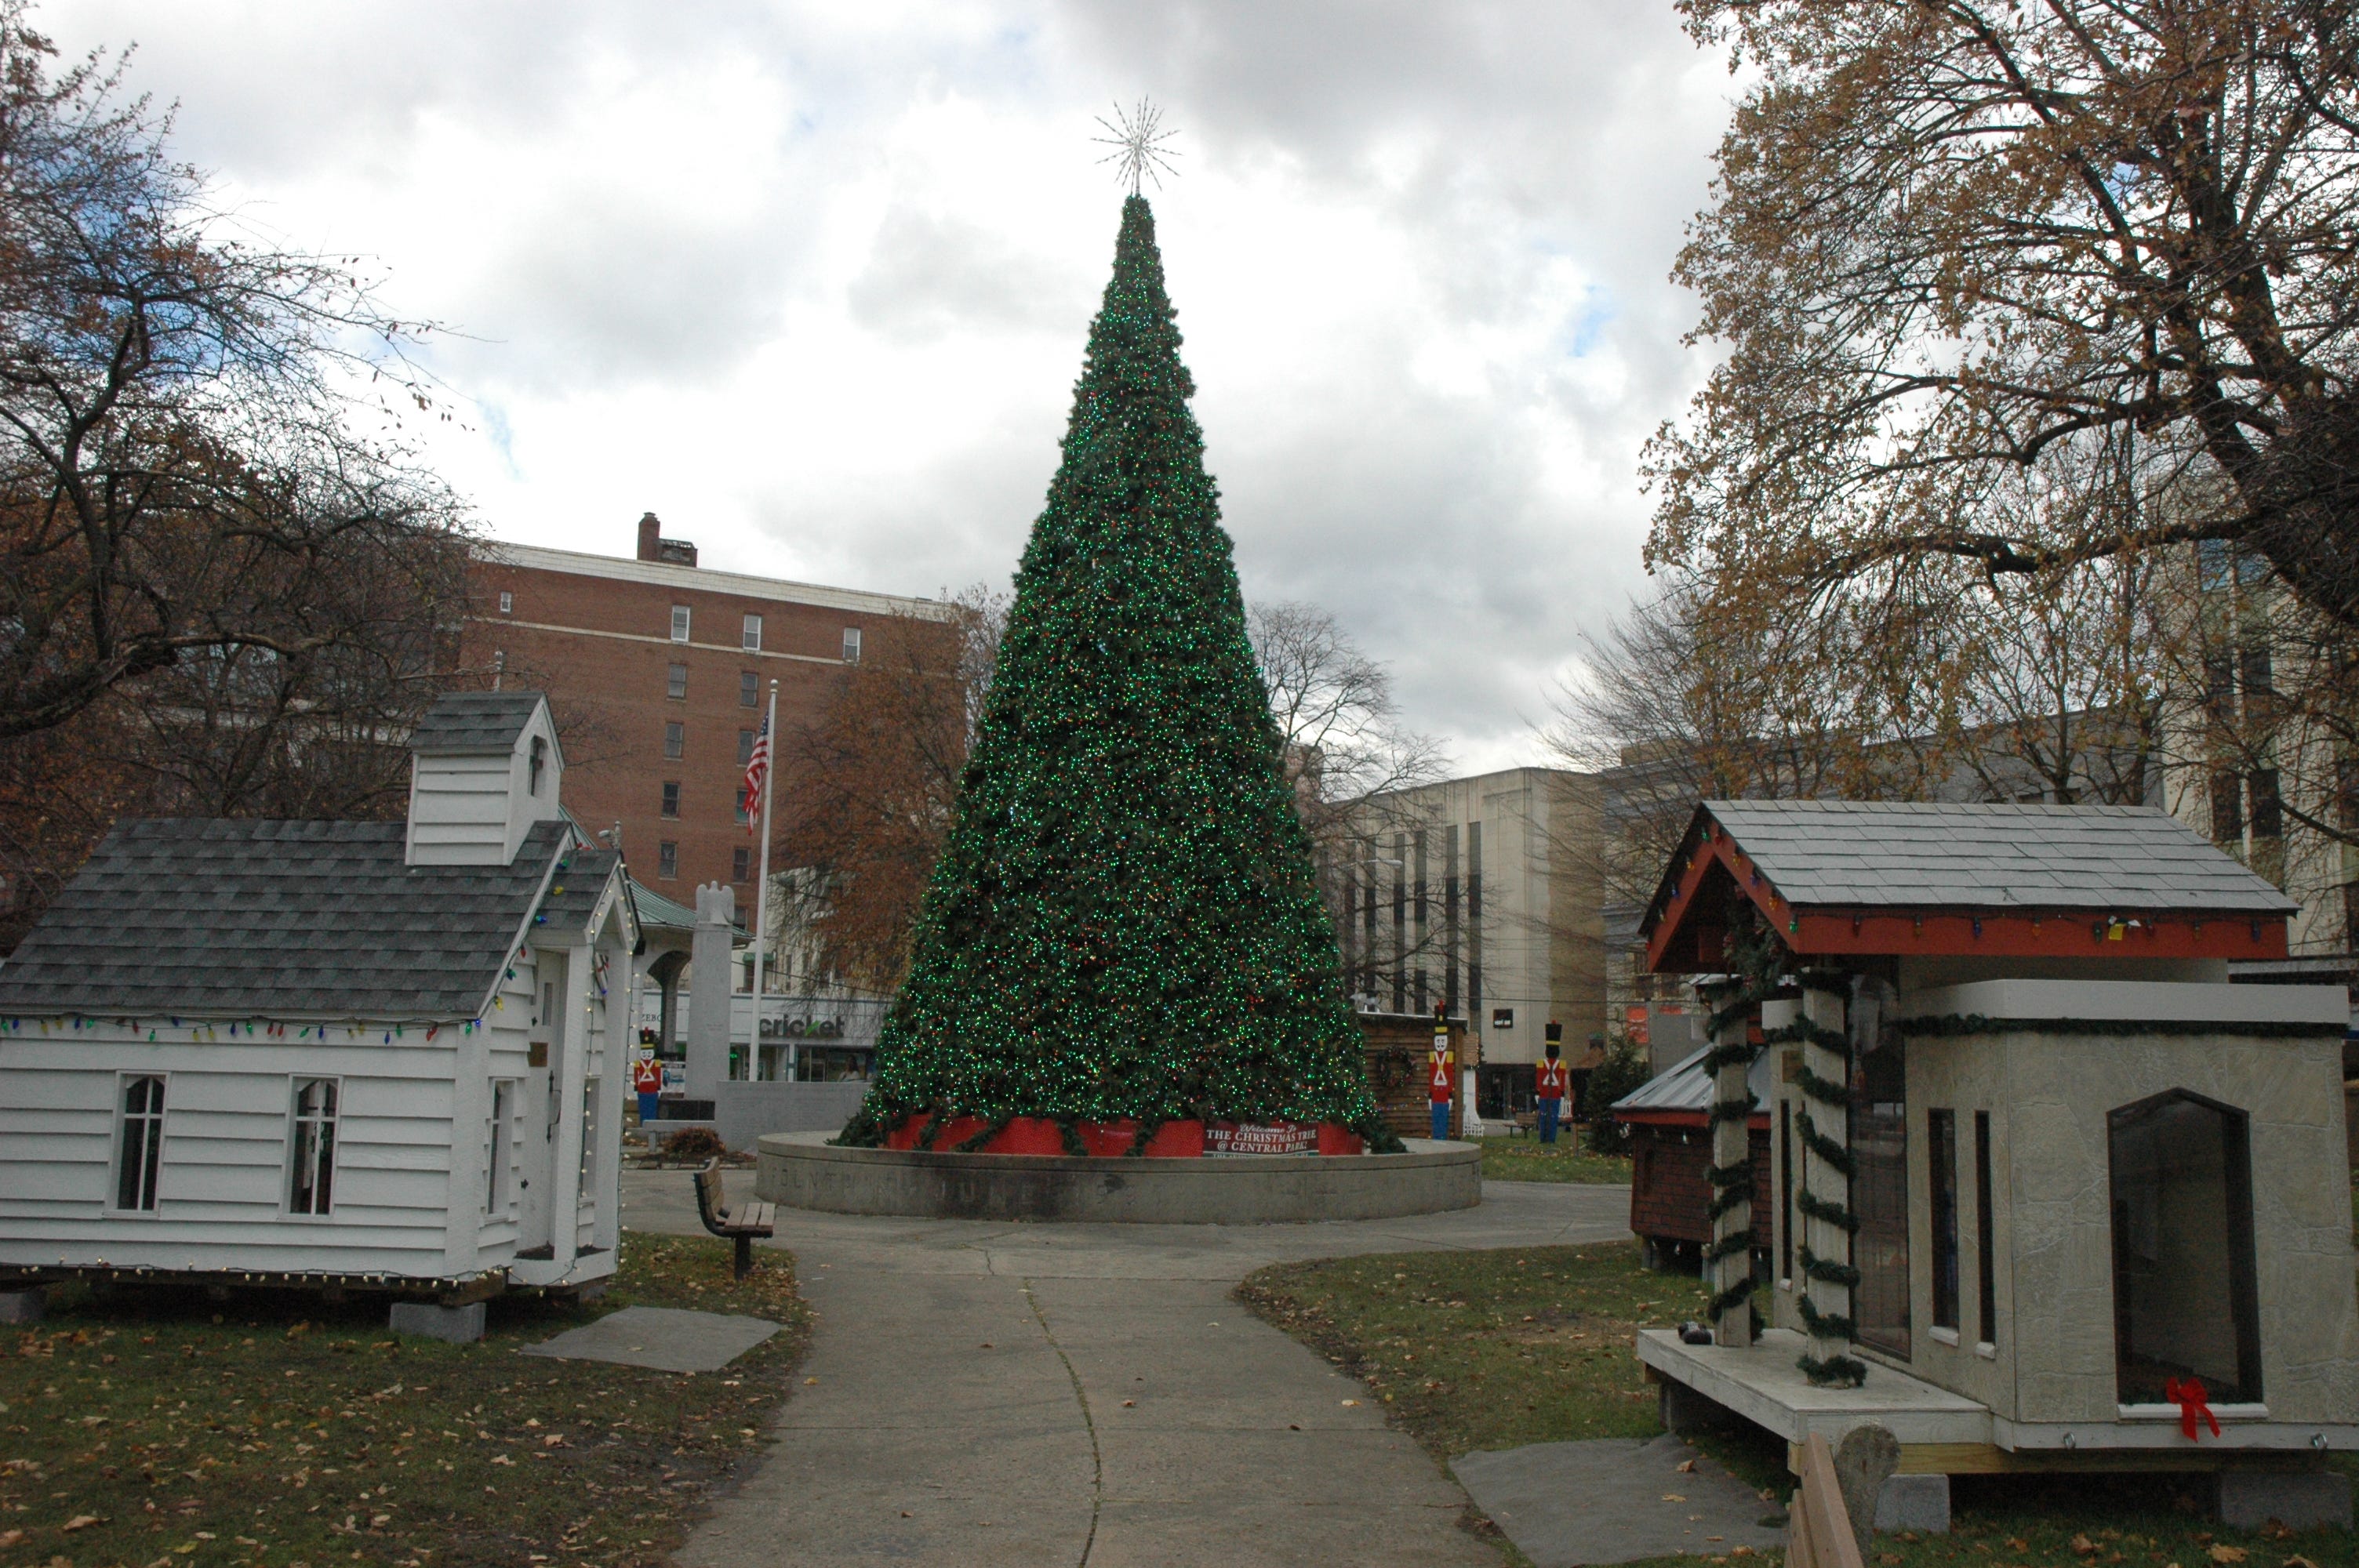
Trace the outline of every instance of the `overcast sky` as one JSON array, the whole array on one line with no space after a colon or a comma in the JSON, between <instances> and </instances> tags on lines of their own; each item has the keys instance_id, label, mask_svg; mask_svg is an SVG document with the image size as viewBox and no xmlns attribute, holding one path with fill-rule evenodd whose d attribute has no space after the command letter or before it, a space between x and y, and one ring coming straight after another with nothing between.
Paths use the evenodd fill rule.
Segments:
<instances>
[{"instance_id":1,"label":"overcast sky","mask_svg":"<svg viewBox=\"0 0 2359 1568\"><path fill-rule=\"evenodd\" d=\"M1181 178L1149 195L1246 596L1320 602L1391 667L1410 720L1448 739L1460 772L1544 759L1534 730L1582 639L1643 586L1638 447L1700 382L1704 356L1680 344L1694 305L1665 279L1686 218L1703 202L1730 78L1680 33L1669 0L858 0L844 5L474 4L49 0L34 16L69 51L136 42L132 86L179 104L179 146L246 215L292 243L367 255L394 309L457 329L430 356L465 416L430 456L498 538L627 555L642 510L699 545L707 566L900 593L1006 582L1046 488L1120 213L1093 117L1150 93L1177 131Z\"/></svg>"}]
</instances>

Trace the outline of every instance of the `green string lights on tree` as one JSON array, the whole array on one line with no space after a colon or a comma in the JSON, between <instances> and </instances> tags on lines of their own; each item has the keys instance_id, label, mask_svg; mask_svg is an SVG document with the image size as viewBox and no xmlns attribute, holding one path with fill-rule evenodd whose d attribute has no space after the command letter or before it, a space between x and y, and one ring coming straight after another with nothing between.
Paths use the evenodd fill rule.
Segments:
<instances>
[{"instance_id":1,"label":"green string lights on tree","mask_svg":"<svg viewBox=\"0 0 2359 1568\"><path fill-rule=\"evenodd\" d=\"M842 1141L875 1144L913 1115L973 1116L994 1130L1017 1117L1050 1118L1064 1125L1196 1119L1338 1123L1373 1136L1380 1130L1334 943L1250 647L1229 538L1222 527L1146 199L1125 200L1112 277L1093 328L1057 473L1022 558L1005 637L952 823L915 926L910 974L879 1037L877 1080Z\"/></svg>"}]
</instances>

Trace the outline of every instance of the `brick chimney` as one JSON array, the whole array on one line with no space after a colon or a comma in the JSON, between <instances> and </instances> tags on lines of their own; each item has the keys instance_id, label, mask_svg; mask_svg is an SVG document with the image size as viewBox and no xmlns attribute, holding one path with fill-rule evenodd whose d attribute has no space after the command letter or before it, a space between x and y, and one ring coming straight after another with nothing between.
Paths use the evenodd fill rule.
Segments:
<instances>
[{"instance_id":1,"label":"brick chimney","mask_svg":"<svg viewBox=\"0 0 2359 1568\"><path fill-rule=\"evenodd\" d=\"M692 567L698 564L697 549L692 542L661 538L661 524L656 514L648 511L639 520L636 559Z\"/></svg>"}]
</instances>

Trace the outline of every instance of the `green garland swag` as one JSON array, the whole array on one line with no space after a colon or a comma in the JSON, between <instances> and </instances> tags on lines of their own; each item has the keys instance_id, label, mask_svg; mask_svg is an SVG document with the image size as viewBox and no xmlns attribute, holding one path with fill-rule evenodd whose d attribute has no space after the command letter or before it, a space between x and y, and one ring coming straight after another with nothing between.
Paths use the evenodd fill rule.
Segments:
<instances>
[{"instance_id":1,"label":"green garland swag","mask_svg":"<svg viewBox=\"0 0 2359 1568\"><path fill-rule=\"evenodd\" d=\"M1848 1288L1856 1288L1862 1280L1861 1271L1855 1267L1821 1258L1805 1244L1798 1249L1805 1277Z\"/></svg>"},{"instance_id":2,"label":"green garland swag","mask_svg":"<svg viewBox=\"0 0 2359 1568\"><path fill-rule=\"evenodd\" d=\"M1856 1387L1864 1384L1867 1368L1862 1361L1843 1354L1822 1358L1805 1354L1799 1358L1798 1365L1814 1385Z\"/></svg>"},{"instance_id":3,"label":"green garland swag","mask_svg":"<svg viewBox=\"0 0 2359 1568\"><path fill-rule=\"evenodd\" d=\"M1804 1146L1815 1152L1849 1180L1856 1174L1855 1160L1851 1150L1820 1131L1815 1119L1806 1108L1795 1119Z\"/></svg>"},{"instance_id":4,"label":"green garland swag","mask_svg":"<svg viewBox=\"0 0 2359 1568\"><path fill-rule=\"evenodd\" d=\"M2006 1033L2073 1034L2107 1037L2218 1034L2266 1038L2340 1038L2346 1033L2346 1026L2337 1022L2267 1022L2235 1023L2210 1021L2169 1020L2146 1021L2092 1019L2022 1020L1952 1014L1896 1021L1892 1027L1905 1037L1949 1037Z\"/></svg>"}]
</instances>

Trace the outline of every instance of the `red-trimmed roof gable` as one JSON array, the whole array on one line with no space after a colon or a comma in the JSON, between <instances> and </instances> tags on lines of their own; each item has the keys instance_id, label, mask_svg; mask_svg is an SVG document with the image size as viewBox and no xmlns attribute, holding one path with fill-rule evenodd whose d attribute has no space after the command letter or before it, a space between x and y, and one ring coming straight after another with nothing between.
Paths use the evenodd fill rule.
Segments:
<instances>
[{"instance_id":1,"label":"red-trimmed roof gable","mask_svg":"<svg viewBox=\"0 0 2359 1568\"><path fill-rule=\"evenodd\" d=\"M1929 956L2281 958L2294 901L2164 813L2135 807L1803 801L1701 802L1640 924L1653 970L1708 973L1726 967L1724 943L1732 897L1747 901L1800 957Z\"/></svg>"}]
</instances>

